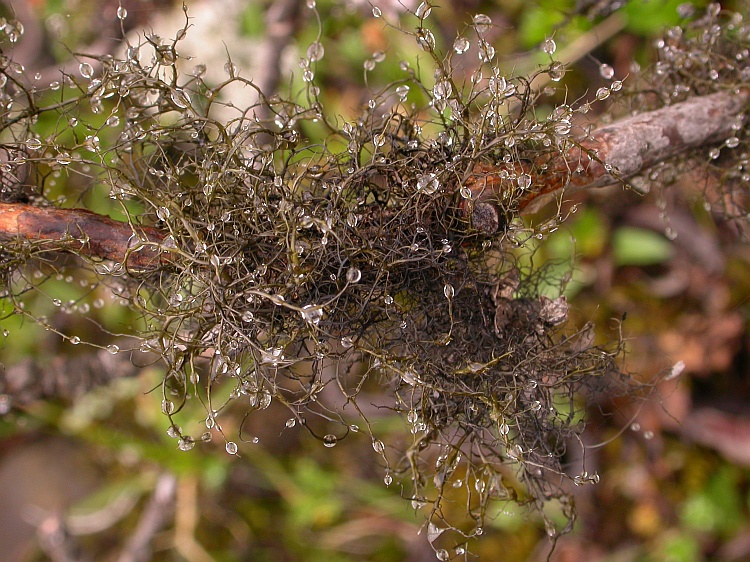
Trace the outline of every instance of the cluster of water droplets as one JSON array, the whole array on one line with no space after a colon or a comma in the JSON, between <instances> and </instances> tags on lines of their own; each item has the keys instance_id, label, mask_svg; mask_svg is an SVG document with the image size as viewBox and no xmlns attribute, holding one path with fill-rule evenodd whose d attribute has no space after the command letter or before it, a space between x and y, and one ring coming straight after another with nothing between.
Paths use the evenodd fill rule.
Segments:
<instances>
[{"instance_id":1,"label":"cluster of water droplets","mask_svg":"<svg viewBox=\"0 0 750 562\"><path fill-rule=\"evenodd\" d=\"M403 480L417 507L438 506L452 493L467 496L478 537L489 501L512 498L525 484L537 505L563 493L544 484L551 475L559 479L563 441L578 431L565 421L576 416L552 410L553 396L571 396L588 381L582 374L611 371L614 352L589 348L561 330L568 310L559 301L553 306L538 296L539 279L527 271L522 284L502 281L514 271L515 249L528 231L516 214L519 202L537 189L546 157L563 153L574 143L574 114L586 109L562 104L537 119L532 80L508 75L496 62L492 18L479 13L443 53L430 24L432 5L423 1L413 12L406 34L426 54L418 70L402 62L400 80L373 94L356 117L338 124L324 115L315 74L327 54L320 35L303 50L298 66L305 89L301 99L263 98L257 107L236 108L221 96L225 85L206 83L204 65L183 71L179 43L187 28L168 40L151 34L128 46L122 59L106 57L81 61L77 74L48 87L78 93L70 108L35 108L23 117L4 172L19 175L30 162L45 172L34 201L50 205L70 204L61 193L69 177L83 173L107 191L103 201L127 219L134 230L128 251L153 250L154 262L135 267L128 261L93 258L66 240L87 266L89 296L73 302L50 296L54 309L98 308L100 286L139 313L143 329L136 349L160 356L166 368L160 408L171 421L167 432L184 452L221 434L227 455L239 455L247 439L224 435L221 421L237 407L256 416L271 407L288 409L283 430L307 429L326 448L335 447L348 434L366 433L384 466L384 485ZM388 389L385 405L404 415L411 440L406 458L399 458L373 431L367 419L361 431L340 411L356 399L368 379ZM38 110L53 113L75 140L67 143L38 136L33 117ZM174 421L187 400L200 400L206 411L205 429L191 435ZM556 83L564 77L565 67L553 59L557 47L552 37L540 46L552 61L538 72ZM465 553L436 546L450 524L431 519L427 534L440 560ZM485 232L474 225L472 211L479 204L491 205L498 216L495 230ZM330 129L331 146L306 142L305 130L321 123ZM388 57L378 50L362 63L367 75ZM225 66L227 81L246 83L230 59ZM10 108L21 97L7 87L2 90ZM12 256L29 255L29 246L6 248ZM61 334L71 345L86 343L80 335ZM23 73L9 61L0 76ZM95 342L117 355L121 344ZM512 485L502 479L514 470L520 475ZM34 282L7 289L21 295ZM160 237L144 236L143 226L158 230ZM611 69L602 64L602 78L613 80ZM428 101L419 107L408 102L424 95ZM215 116L218 107L230 111L231 118ZM8 258L2 264L9 273L17 264ZM80 123L95 114L98 127ZM606 95L622 86L612 81ZM375 6L373 18L385 17Z\"/></svg>"},{"instance_id":2,"label":"cluster of water droplets","mask_svg":"<svg viewBox=\"0 0 750 562\"><path fill-rule=\"evenodd\" d=\"M742 13L747 13L748 3L743 1L744 10L734 12L724 11L719 3L711 3L701 10L689 2L678 6L678 14L685 20L683 25L669 28L654 44L659 59L652 70L637 73L643 81L642 85L635 84L635 93L628 96L631 111L670 105L693 96L702 96L732 89L739 95L746 91L750 82L750 27ZM720 178L721 195L706 192L704 205L707 210L714 210L729 218L743 221L747 219L736 198L747 190L747 183L750 179L750 161L748 157L747 114L743 112L736 115L727 136L699 152L654 167L648 174L633 181L636 188L644 191L672 183L679 175L679 171L688 168L706 170ZM667 215L663 213L666 235L671 239L676 235L670 225ZM655 91L661 92L657 98L650 94Z\"/></svg>"}]
</instances>

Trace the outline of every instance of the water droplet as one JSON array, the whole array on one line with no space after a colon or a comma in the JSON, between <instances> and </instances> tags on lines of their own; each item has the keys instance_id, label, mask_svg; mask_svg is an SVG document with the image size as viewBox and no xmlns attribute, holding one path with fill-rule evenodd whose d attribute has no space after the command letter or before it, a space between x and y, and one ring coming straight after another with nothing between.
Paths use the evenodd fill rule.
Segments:
<instances>
[{"instance_id":1,"label":"water droplet","mask_svg":"<svg viewBox=\"0 0 750 562\"><path fill-rule=\"evenodd\" d=\"M557 48L556 42L551 38L547 38L542 44L542 51L547 54L550 55L554 54Z\"/></svg>"},{"instance_id":2,"label":"water droplet","mask_svg":"<svg viewBox=\"0 0 750 562\"><path fill-rule=\"evenodd\" d=\"M231 441L230 441L228 442L227 442L225 447L228 454L234 455L237 454L238 448L237 444Z\"/></svg>"},{"instance_id":3,"label":"water droplet","mask_svg":"<svg viewBox=\"0 0 750 562\"><path fill-rule=\"evenodd\" d=\"M382 16L382 12L380 8L376 7L373 7L372 11L373 17L378 18L379 18Z\"/></svg>"},{"instance_id":4,"label":"water droplet","mask_svg":"<svg viewBox=\"0 0 750 562\"><path fill-rule=\"evenodd\" d=\"M341 341L341 345L344 349L348 349L354 346L353 341L351 337L347 336L341 338L340 343Z\"/></svg>"},{"instance_id":5,"label":"water droplet","mask_svg":"<svg viewBox=\"0 0 750 562\"><path fill-rule=\"evenodd\" d=\"M79 71L82 77L88 79L92 77L94 72L92 65L84 62L79 65Z\"/></svg>"},{"instance_id":6,"label":"water droplet","mask_svg":"<svg viewBox=\"0 0 750 562\"><path fill-rule=\"evenodd\" d=\"M324 446L329 448L333 447L337 444L338 440L338 439L335 435L331 434L328 434L323 437L323 442Z\"/></svg>"},{"instance_id":7,"label":"water droplet","mask_svg":"<svg viewBox=\"0 0 750 562\"><path fill-rule=\"evenodd\" d=\"M0 394L0 415L4 415L10 412L12 403L10 396L6 394Z\"/></svg>"},{"instance_id":8,"label":"water droplet","mask_svg":"<svg viewBox=\"0 0 750 562\"><path fill-rule=\"evenodd\" d=\"M348 213L347 216L346 221L348 226L352 227L356 227L358 225L359 221L359 217L357 214L353 213Z\"/></svg>"},{"instance_id":9,"label":"water droplet","mask_svg":"<svg viewBox=\"0 0 750 562\"><path fill-rule=\"evenodd\" d=\"M258 400L257 407L262 410L267 409L270 405L272 401L272 396L269 391L264 389L260 394Z\"/></svg>"},{"instance_id":10,"label":"water droplet","mask_svg":"<svg viewBox=\"0 0 750 562\"><path fill-rule=\"evenodd\" d=\"M406 370L401 373L401 379L407 384L411 386L415 386L420 382L418 375L414 371L410 370Z\"/></svg>"},{"instance_id":11,"label":"water droplet","mask_svg":"<svg viewBox=\"0 0 750 562\"><path fill-rule=\"evenodd\" d=\"M238 70L236 65L230 61L228 61L224 66L224 71L232 78L234 78L237 74L237 70Z\"/></svg>"},{"instance_id":12,"label":"water droplet","mask_svg":"<svg viewBox=\"0 0 750 562\"><path fill-rule=\"evenodd\" d=\"M686 367L684 361L677 361L672 367L668 375L664 379L665 381L674 379L678 377L682 374Z\"/></svg>"},{"instance_id":13,"label":"water droplet","mask_svg":"<svg viewBox=\"0 0 750 562\"><path fill-rule=\"evenodd\" d=\"M294 427L296 424L296 419L294 418L289 418L285 423L285 427L290 428Z\"/></svg>"},{"instance_id":14,"label":"water droplet","mask_svg":"<svg viewBox=\"0 0 750 562\"><path fill-rule=\"evenodd\" d=\"M36 138L32 138L26 141L26 146L31 150L36 150L40 149L42 145L40 140Z\"/></svg>"},{"instance_id":15,"label":"water droplet","mask_svg":"<svg viewBox=\"0 0 750 562\"><path fill-rule=\"evenodd\" d=\"M452 86L448 80L439 80L435 85L433 89L433 95L435 99L444 99L449 97L452 93Z\"/></svg>"},{"instance_id":16,"label":"water droplet","mask_svg":"<svg viewBox=\"0 0 750 562\"><path fill-rule=\"evenodd\" d=\"M551 80L556 82L561 80L564 76L566 71L564 66L560 61L556 61L551 63L548 69L548 74Z\"/></svg>"},{"instance_id":17,"label":"water droplet","mask_svg":"<svg viewBox=\"0 0 750 562\"><path fill-rule=\"evenodd\" d=\"M300 313L305 321L313 325L317 325L323 317L323 312L322 308L316 305L305 305Z\"/></svg>"},{"instance_id":18,"label":"water droplet","mask_svg":"<svg viewBox=\"0 0 750 562\"><path fill-rule=\"evenodd\" d=\"M116 14L119 20L124 20L128 15L127 9L120 5L117 9Z\"/></svg>"},{"instance_id":19,"label":"water droplet","mask_svg":"<svg viewBox=\"0 0 750 562\"><path fill-rule=\"evenodd\" d=\"M113 355L117 354L120 350L119 346L115 344L111 344L106 347L107 351L111 354Z\"/></svg>"},{"instance_id":20,"label":"water droplet","mask_svg":"<svg viewBox=\"0 0 750 562\"><path fill-rule=\"evenodd\" d=\"M315 9L316 7L316 0L307 0L306 2L306 6L310 9Z\"/></svg>"},{"instance_id":21,"label":"water droplet","mask_svg":"<svg viewBox=\"0 0 750 562\"><path fill-rule=\"evenodd\" d=\"M473 18L473 24L475 29L478 34L485 34L491 29L492 25L492 21L490 17L484 14L476 14Z\"/></svg>"},{"instance_id":22,"label":"water droplet","mask_svg":"<svg viewBox=\"0 0 750 562\"><path fill-rule=\"evenodd\" d=\"M307 52L307 57L311 62L315 62L321 60L324 56L325 51L323 46L319 41L315 41L308 47Z\"/></svg>"},{"instance_id":23,"label":"water droplet","mask_svg":"<svg viewBox=\"0 0 750 562\"><path fill-rule=\"evenodd\" d=\"M458 36L454 42L453 47L454 51L458 54L462 54L468 51L470 47L470 42L464 36Z\"/></svg>"},{"instance_id":24,"label":"water droplet","mask_svg":"<svg viewBox=\"0 0 750 562\"><path fill-rule=\"evenodd\" d=\"M527 189L531 186L532 182L532 177L528 174L524 173L519 176L517 180L518 186L522 189Z\"/></svg>"},{"instance_id":25,"label":"water droplet","mask_svg":"<svg viewBox=\"0 0 750 562\"><path fill-rule=\"evenodd\" d=\"M432 6L427 2L421 2L416 11L415 14L418 18L422 19L426 19L431 14Z\"/></svg>"},{"instance_id":26,"label":"water droplet","mask_svg":"<svg viewBox=\"0 0 750 562\"><path fill-rule=\"evenodd\" d=\"M423 175L418 178L417 183L417 190L427 195L430 195L434 193L440 188L440 184L435 173L429 173Z\"/></svg>"},{"instance_id":27,"label":"water droplet","mask_svg":"<svg viewBox=\"0 0 750 562\"><path fill-rule=\"evenodd\" d=\"M609 88L603 87L602 87L597 90L596 94L596 98L601 101L606 99L610 96L610 92Z\"/></svg>"},{"instance_id":28,"label":"water droplet","mask_svg":"<svg viewBox=\"0 0 750 562\"><path fill-rule=\"evenodd\" d=\"M432 522L428 522L427 537L429 543L433 543L446 529L439 527Z\"/></svg>"},{"instance_id":29,"label":"water droplet","mask_svg":"<svg viewBox=\"0 0 750 562\"><path fill-rule=\"evenodd\" d=\"M690 2L686 2L678 5L677 10L679 17L685 19L690 18L694 15L695 11L695 6Z\"/></svg>"},{"instance_id":30,"label":"water droplet","mask_svg":"<svg viewBox=\"0 0 750 562\"><path fill-rule=\"evenodd\" d=\"M478 57L481 62L485 63L489 63L494 57L496 52L494 47L490 45L486 42L481 42L479 48L478 53Z\"/></svg>"},{"instance_id":31,"label":"water droplet","mask_svg":"<svg viewBox=\"0 0 750 562\"><path fill-rule=\"evenodd\" d=\"M615 72L613 67L607 64L601 64L599 68L599 72L602 77L608 80L613 79Z\"/></svg>"},{"instance_id":32,"label":"water droplet","mask_svg":"<svg viewBox=\"0 0 750 562\"><path fill-rule=\"evenodd\" d=\"M384 443L380 440L376 439L372 441L372 446L375 452L379 453L383 453L385 447Z\"/></svg>"},{"instance_id":33,"label":"water droplet","mask_svg":"<svg viewBox=\"0 0 750 562\"><path fill-rule=\"evenodd\" d=\"M58 164L65 166L71 164L72 160L69 154L65 152L60 152L55 159Z\"/></svg>"},{"instance_id":34,"label":"water droplet","mask_svg":"<svg viewBox=\"0 0 750 562\"><path fill-rule=\"evenodd\" d=\"M386 473L383 480L385 485L389 487L393 480L391 475L388 473Z\"/></svg>"},{"instance_id":35,"label":"water droplet","mask_svg":"<svg viewBox=\"0 0 750 562\"><path fill-rule=\"evenodd\" d=\"M163 400L161 404L161 408L163 413L169 415L173 413L174 413L175 407L174 403L168 400Z\"/></svg>"},{"instance_id":36,"label":"water droplet","mask_svg":"<svg viewBox=\"0 0 750 562\"><path fill-rule=\"evenodd\" d=\"M350 267L347 271L346 275L346 279L348 283L355 284L359 282L362 276L361 272L358 268L354 267Z\"/></svg>"},{"instance_id":37,"label":"water droplet","mask_svg":"<svg viewBox=\"0 0 750 562\"><path fill-rule=\"evenodd\" d=\"M429 29L423 28L418 28L416 35L416 39L419 46L425 51L430 51L434 50L435 44L435 39L433 33Z\"/></svg>"},{"instance_id":38,"label":"water droplet","mask_svg":"<svg viewBox=\"0 0 750 562\"><path fill-rule=\"evenodd\" d=\"M188 437L183 437L179 440L178 444L178 448L182 451L188 451L194 448L195 442L192 437L186 436Z\"/></svg>"},{"instance_id":39,"label":"water droplet","mask_svg":"<svg viewBox=\"0 0 750 562\"><path fill-rule=\"evenodd\" d=\"M445 561L449 560L450 556L449 552L445 549L440 549L435 552L435 554L437 559L441 561Z\"/></svg>"},{"instance_id":40,"label":"water droplet","mask_svg":"<svg viewBox=\"0 0 750 562\"><path fill-rule=\"evenodd\" d=\"M509 425L505 423L504 422L500 424L499 428L498 428L501 435L508 435L508 434L510 430Z\"/></svg>"},{"instance_id":41,"label":"water droplet","mask_svg":"<svg viewBox=\"0 0 750 562\"><path fill-rule=\"evenodd\" d=\"M394 300L394 298L390 295L385 295L384 299L384 303L387 305L389 305L393 304Z\"/></svg>"},{"instance_id":42,"label":"water droplet","mask_svg":"<svg viewBox=\"0 0 750 562\"><path fill-rule=\"evenodd\" d=\"M447 299L449 299L453 298L455 291L454 292L454 287L450 284L445 284L444 287L444 294Z\"/></svg>"},{"instance_id":43,"label":"water droplet","mask_svg":"<svg viewBox=\"0 0 750 562\"><path fill-rule=\"evenodd\" d=\"M739 144L739 139L735 136L728 138L725 142L726 146L729 148L736 148Z\"/></svg>"}]
</instances>

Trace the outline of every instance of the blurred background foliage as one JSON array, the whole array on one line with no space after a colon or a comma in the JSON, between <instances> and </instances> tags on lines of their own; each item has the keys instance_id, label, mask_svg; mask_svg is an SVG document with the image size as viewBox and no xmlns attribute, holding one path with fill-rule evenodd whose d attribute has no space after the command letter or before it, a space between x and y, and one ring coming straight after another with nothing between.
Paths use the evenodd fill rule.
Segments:
<instances>
[{"instance_id":1,"label":"blurred background foliage","mask_svg":"<svg viewBox=\"0 0 750 562\"><path fill-rule=\"evenodd\" d=\"M618 187L578 194L566 204L572 218L544 241L529 241L536 247L530 268L549 263L553 279L565 279L575 323L596 322L603 342L619 328L611 319L620 319L628 343L623 367L647 381L683 360L684 376L663 383L653 401L636 404L590 400L587 462L602 476L599 485L577 489L576 500L580 518L573 532L560 540L551 559L614 562L691 562L750 559L750 393L748 332L750 249L733 227L704 208L688 177L665 195L637 196ZM223 440L201 443L188 454L177 449L160 409L163 368L132 352L139 371L71 400L46 400L0 416L0 550L5 560L131 560L129 546L162 489L172 490L166 523L153 539L147 560L353 561L435 560L422 512L402 499L397 486L386 487L369 438L353 435L336 448L326 448L272 407L261 417L224 416L224 433L243 432L251 442L236 456L226 454ZM563 84L549 100L589 99L605 81L599 70L607 63L622 80L651 61L653 41L663 28L679 23L678 1L447 0L432 11L438 44L446 51L474 13L487 13L497 25L491 41L506 72L524 74L549 60L538 45L552 37L571 64ZM284 61L280 91L292 96L304 90L297 60L320 33L327 53L316 71L326 114L350 119L378 88L402 77L401 59L418 68L422 56L412 38L374 18L367 2L319 0L320 28L314 18L298 17ZM70 60L70 52L82 52L119 36L113 1L32 0L3 6L7 16L14 11L27 27L28 73ZM195 28L196 61L222 68L228 53L251 79L254 53L266 36L267 3L249 0L187 0ZM62 274L46 281L55 295L66 295L61 308L42 298L32 304L62 330L105 347L113 343L106 331L125 334L137 331L142 320L99 285L94 290ZM500 507L471 549L480 560L544 560L550 548L540 520L510 504ZM31 359L43 369L63 369L55 360L89 352L15 315L3 318L0 360L8 369ZM126 4L134 25L170 36L182 25L180 6L168 0L153 2L132 0ZM372 416L382 438L398 443L403 421L385 411ZM50 188L84 195L90 186L75 177L51 172ZM418 6L405 2L374 2L393 23ZM175 419L194 432L205 413L194 400ZM312 143L325 141L323 128L302 131ZM664 234L664 211L678 236L672 241ZM83 320L74 308L84 300L91 309ZM54 136L58 122L40 122ZM463 510L459 496L447 509ZM421 92L411 91L409 100L420 103ZM553 295L560 283L549 283ZM100 115L85 116L95 124Z\"/></svg>"}]
</instances>

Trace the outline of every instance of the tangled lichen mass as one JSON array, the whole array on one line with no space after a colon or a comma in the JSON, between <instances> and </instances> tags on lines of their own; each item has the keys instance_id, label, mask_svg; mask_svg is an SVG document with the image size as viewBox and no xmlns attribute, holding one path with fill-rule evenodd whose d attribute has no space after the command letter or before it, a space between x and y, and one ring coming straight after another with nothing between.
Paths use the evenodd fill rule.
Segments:
<instances>
[{"instance_id":1,"label":"tangled lichen mass","mask_svg":"<svg viewBox=\"0 0 750 562\"><path fill-rule=\"evenodd\" d=\"M208 429L219 428L223 413L235 403L252 412L278 404L290 409L290 425L302 425L329 447L351 432L367 432L383 465L386 485L398 481L416 506L430 505L432 541L449 525L441 502L462 490L474 528L459 531L465 537L478 536L494 500L528 502L540 508L556 498L568 523L575 513L561 480L572 477L576 484L597 481L596 474L567 475L561 461L584 429L578 394L614 388L627 393L631 383L616 364L620 341L606 347L594 345L592 328L570 329L565 297L543 295L544 267L531 270L518 266L519 246L565 219L560 214L545 227L531 228L518 216L524 205L551 188L537 184L557 156L569 164L571 149L578 148L579 162L553 172L560 188L598 162L596 152L577 143L584 133L573 125L574 116L588 112L588 104L558 106L544 118L535 117L535 102L545 93L532 89L533 78L506 77L494 62L492 47L484 38L492 23L479 15L447 54L441 54L428 27L428 9L418 12L414 37L426 57L419 71L403 64L403 79L374 96L355 120L343 122L325 113L315 81L316 63L326 55L322 45L315 41L302 61L305 88L297 102L262 97L258 106L238 109L234 118L215 117L226 84L239 82L253 88L228 62L226 83L215 85L203 81L201 66L183 74L179 43L188 26L171 41L150 36L126 48L124 57L81 62L80 77L63 76L55 102L34 96L8 57L2 67L3 201L25 201L39 207L112 207L132 228L127 255L119 262L91 249L86 233L71 229L68 240L4 240L2 247L2 271L13 312L48 325L22 302L39 280L88 263L90 286L107 285L143 317L139 346L165 362L162 409L172 419L189 398L204 402ZM402 413L413 441L400 452L383 443L357 401L363 388L376 385L389 390L380 405ZM480 65L461 83L455 70L465 52L480 52ZM181 449L190 450L199 438L170 421L169 430ZM58 121L56 138L40 138L36 131L40 120ZM565 71L557 60L537 71L557 83ZM85 186L78 195L59 192L59 177ZM326 128L324 142L307 142L305 130ZM551 537L568 528L545 517ZM229 453L242 454L244 448L227 435ZM74 258L50 257L56 248L79 254ZM427 101L422 107L410 101L412 89ZM72 343L81 343L76 334L60 333ZM152 259L130 258L148 249ZM606 96L623 86L614 81ZM109 196L95 201L103 186Z\"/></svg>"}]
</instances>

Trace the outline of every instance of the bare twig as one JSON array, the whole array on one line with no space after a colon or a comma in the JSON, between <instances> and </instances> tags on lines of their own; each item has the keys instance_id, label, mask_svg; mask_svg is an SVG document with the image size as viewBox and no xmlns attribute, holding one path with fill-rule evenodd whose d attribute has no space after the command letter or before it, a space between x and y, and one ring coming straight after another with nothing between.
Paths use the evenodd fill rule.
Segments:
<instances>
[{"instance_id":1,"label":"bare twig","mask_svg":"<svg viewBox=\"0 0 750 562\"><path fill-rule=\"evenodd\" d=\"M277 93L282 74L281 63L282 54L292 39L296 27L301 4L301 0L282 0L271 3L265 16L266 32L266 38L260 48L258 58L259 64L255 74L254 81L258 87L258 91L268 97L272 96ZM268 117L268 106L262 105L260 109L259 119Z\"/></svg>"},{"instance_id":2,"label":"bare twig","mask_svg":"<svg viewBox=\"0 0 750 562\"><path fill-rule=\"evenodd\" d=\"M52 562L68 562L81 561L80 545L71 537L66 528L62 517L52 514L41 521L37 529L39 544L42 549Z\"/></svg>"},{"instance_id":3,"label":"bare twig","mask_svg":"<svg viewBox=\"0 0 750 562\"><path fill-rule=\"evenodd\" d=\"M51 207L36 207L31 205L0 203L0 241L19 238L31 241L43 241L56 242L49 249L61 251L74 251L84 255L126 263L128 267L139 269L152 267L167 259L167 255L162 253L159 245L167 235L155 228L145 227L135 227L83 209L62 209Z\"/></svg>"},{"instance_id":4,"label":"bare twig","mask_svg":"<svg viewBox=\"0 0 750 562\"><path fill-rule=\"evenodd\" d=\"M156 534L160 532L174 512L177 483L176 477L170 473L164 473L159 476L150 500L141 516L135 531L128 541L119 557L117 562L144 562L151 559L153 554L150 544Z\"/></svg>"}]
</instances>

